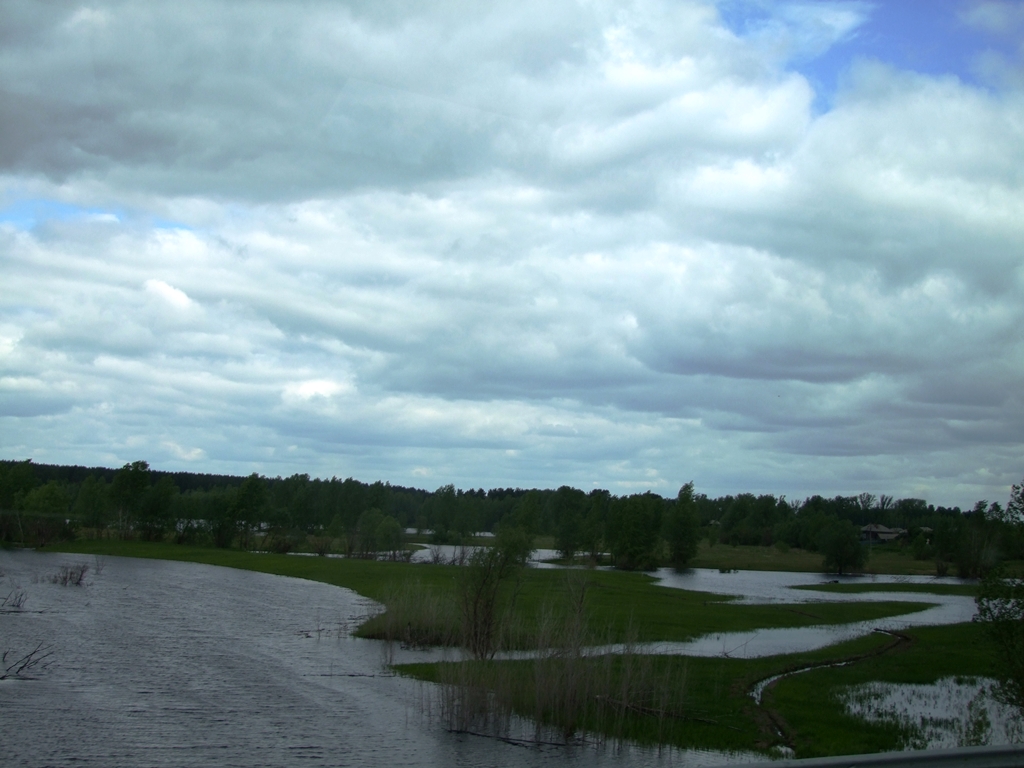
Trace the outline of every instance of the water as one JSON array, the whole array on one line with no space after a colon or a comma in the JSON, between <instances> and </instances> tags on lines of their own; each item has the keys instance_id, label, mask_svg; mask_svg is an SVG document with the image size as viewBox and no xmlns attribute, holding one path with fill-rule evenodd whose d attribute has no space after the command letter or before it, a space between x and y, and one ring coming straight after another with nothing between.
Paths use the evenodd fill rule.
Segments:
<instances>
[{"instance_id":1,"label":"water","mask_svg":"<svg viewBox=\"0 0 1024 768\"><path fill-rule=\"evenodd\" d=\"M455 563L466 559L480 547L475 546L443 545L429 545L412 553L411 561L418 563L430 563L434 562ZM555 550L549 549L536 549L531 552L529 564L533 567L548 568L557 568L562 566L550 564L543 561L557 558L559 553Z\"/></svg>"},{"instance_id":2,"label":"water","mask_svg":"<svg viewBox=\"0 0 1024 768\"><path fill-rule=\"evenodd\" d=\"M851 601L861 602L867 600L934 602L947 599L943 596L918 593L841 593L792 588L794 587L820 586L836 582L851 584L941 584L952 585L970 583L961 579L950 577L891 575L851 575L839 576L805 572L761 571L740 570L727 572L711 569L691 569L681 572L663 568L654 572L659 584L668 587L736 596L744 603Z\"/></svg>"},{"instance_id":3,"label":"water","mask_svg":"<svg viewBox=\"0 0 1024 768\"><path fill-rule=\"evenodd\" d=\"M960 595L884 592L844 593L823 592L792 588L798 586L826 584L837 577L811 573L743 571L724 573L709 569L694 569L681 573L661 568L656 574L659 584L666 587L693 590L740 597L739 604L876 601L931 603L933 608L884 619L837 625L827 625L785 629L764 629L748 632L717 633L683 643L668 642L639 645L638 650L644 653L750 658L811 651L878 631L894 632L913 627L969 622L977 612L973 598ZM874 575L841 578L843 582L884 584L901 583L925 583L960 584L964 581L950 578Z\"/></svg>"},{"instance_id":4,"label":"water","mask_svg":"<svg viewBox=\"0 0 1024 768\"><path fill-rule=\"evenodd\" d=\"M211 766L335 766L387 764L391 766L716 765L764 759L757 755L576 745L565 747L521 747L486 738L449 734L438 720L433 686L389 675L385 664L390 650L381 642L352 638L349 633L376 605L348 590L302 580L195 564L112 558L100 563L89 557L0 551L0 600L18 585L28 596L22 609L0 613L0 650L27 653L41 641L52 647L51 665L31 679L0 680L0 752L5 766ZM89 564L86 587L52 585L46 577L68 562ZM396 662L437 657L397 649Z\"/></svg>"},{"instance_id":5,"label":"water","mask_svg":"<svg viewBox=\"0 0 1024 768\"><path fill-rule=\"evenodd\" d=\"M973 598L963 596L884 592L835 593L792 588L836 581L861 584L963 584L963 579L916 576L871 575L838 577L809 573L739 571L725 572L697 568L680 574L664 568L656 573L661 586L740 597L737 602L750 604L837 601L899 601L936 603L934 607L914 613L875 621L839 625L712 635L687 643L662 643L642 648L643 652L714 656L749 657L808 651L876 631L892 632L916 626L951 624L970 621L977 612ZM1024 728L1015 710L998 702L993 695L994 681L983 678L946 678L929 685L910 685L875 682L846 689L842 695L848 713L870 723L896 722L910 734L906 749L937 749L966 746L1015 744L1024 739ZM750 693L759 704L764 688L785 675L778 675L759 682Z\"/></svg>"},{"instance_id":6,"label":"water","mask_svg":"<svg viewBox=\"0 0 1024 768\"><path fill-rule=\"evenodd\" d=\"M997 701L993 693L996 681L985 678L944 678L931 685L920 685L874 682L848 688L843 695L843 701L849 714L873 723L895 723L907 729L911 734L907 747L915 749L937 749L970 746L1015 744L1024 741L1024 725L1014 709Z\"/></svg>"}]
</instances>

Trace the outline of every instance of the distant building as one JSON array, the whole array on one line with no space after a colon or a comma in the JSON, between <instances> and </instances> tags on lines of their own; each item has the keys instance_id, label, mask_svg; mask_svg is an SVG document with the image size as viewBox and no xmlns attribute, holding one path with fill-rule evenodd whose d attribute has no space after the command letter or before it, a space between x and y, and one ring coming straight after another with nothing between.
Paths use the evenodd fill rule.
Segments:
<instances>
[{"instance_id":1,"label":"distant building","mask_svg":"<svg viewBox=\"0 0 1024 768\"><path fill-rule=\"evenodd\" d=\"M861 540L872 542L885 542L894 540L906 535L907 531L901 528L891 528L878 524L869 524L861 527Z\"/></svg>"}]
</instances>

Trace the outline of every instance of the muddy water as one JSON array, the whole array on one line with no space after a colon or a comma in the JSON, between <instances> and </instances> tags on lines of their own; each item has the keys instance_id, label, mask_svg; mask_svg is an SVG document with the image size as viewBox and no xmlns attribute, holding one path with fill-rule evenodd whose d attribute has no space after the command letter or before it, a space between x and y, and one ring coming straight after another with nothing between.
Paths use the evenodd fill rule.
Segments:
<instances>
[{"instance_id":1,"label":"muddy water","mask_svg":"<svg viewBox=\"0 0 1024 768\"><path fill-rule=\"evenodd\" d=\"M486 738L449 734L433 714L436 709L433 687L389 675L384 664L387 649L379 642L351 638L348 633L375 606L347 590L307 581L194 564L110 558L99 567L93 558L0 550L0 601L18 585L28 596L21 610L0 613L0 650L29 651L41 641L52 648L51 665L32 679L0 680L0 761L6 766L278 766L386 766L711 765L756 760L758 756L687 751L601 748L590 745L526 748ZM62 563L90 564L84 587L59 586L46 580ZM407 653L395 660L415 660Z\"/></svg>"}]
</instances>

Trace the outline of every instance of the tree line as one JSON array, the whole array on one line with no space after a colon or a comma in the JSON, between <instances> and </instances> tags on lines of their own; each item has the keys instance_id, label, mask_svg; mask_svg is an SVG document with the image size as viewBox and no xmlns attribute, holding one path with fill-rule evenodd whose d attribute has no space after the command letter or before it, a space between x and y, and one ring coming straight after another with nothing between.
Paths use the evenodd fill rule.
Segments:
<instances>
[{"instance_id":1,"label":"tree line","mask_svg":"<svg viewBox=\"0 0 1024 768\"><path fill-rule=\"evenodd\" d=\"M282 551L299 546L323 553L333 547L350 555L400 551L404 528L428 532L432 543L466 543L477 533L515 526L532 537L549 536L564 559L586 557L596 560L605 552L619 568L644 569L668 562L682 567L693 558L701 539L712 545L763 545L823 552L839 570L860 565L859 529L870 522L908 531L898 545L910 548L916 558L954 565L962 575L979 576L1001 559L1024 559L1024 514L1017 485L1008 505L980 500L972 509L937 507L921 499L865 494L827 498L817 495L797 502L769 494L742 494L709 498L689 483L668 499L652 492L618 496L600 488L587 492L566 485L554 490L510 488L461 490L447 484L432 492L383 482L366 483L350 478L317 479L306 474L269 478L255 473L247 477L153 470L141 459L118 468L89 468L4 460L0 462L0 542L34 544L82 535L109 536L251 548L256 544Z\"/></svg>"}]
</instances>

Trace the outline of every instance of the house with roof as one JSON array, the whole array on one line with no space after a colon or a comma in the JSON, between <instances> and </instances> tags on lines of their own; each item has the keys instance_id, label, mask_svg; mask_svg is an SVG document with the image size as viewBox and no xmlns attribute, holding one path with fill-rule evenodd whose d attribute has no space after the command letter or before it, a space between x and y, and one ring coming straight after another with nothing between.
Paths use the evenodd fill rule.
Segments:
<instances>
[{"instance_id":1,"label":"house with roof","mask_svg":"<svg viewBox=\"0 0 1024 768\"><path fill-rule=\"evenodd\" d=\"M883 525L877 524L869 524L861 527L861 540L871 542L886 542L894 540L906 535L907 531L901 528L889 528Z\"/></svg>"}]
</instances>

